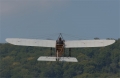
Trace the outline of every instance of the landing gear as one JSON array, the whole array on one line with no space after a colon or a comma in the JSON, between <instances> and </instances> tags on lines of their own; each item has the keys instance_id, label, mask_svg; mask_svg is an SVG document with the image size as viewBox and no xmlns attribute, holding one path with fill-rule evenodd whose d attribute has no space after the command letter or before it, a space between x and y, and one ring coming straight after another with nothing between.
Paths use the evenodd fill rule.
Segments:
<instances>
[{"instance_id":1,"label":"landing gear","mask_svg":"<svg viewBox=\"0 0 120 78\"><path fill-rule=\"evenodd\" d=\"M52 52L52 48L50 49L51 51L50 55L52 56L53 55Z\"/></svg>"},{"instance_id":2,"label":"landing gear","mask_svg":"<svg viewBox=\"0 0 120 78\"><path fill-rule=\"evenodd\" d=\"M71 57L71 48L69 48L69 57Z\"/></svg>"},{"instance_id":3,"label":"landing gear","mask_svg":"<svg viewBox=\"0 0 120 78\"><path fill-rule=\"evenodd\" d=\"M63 55L65 58L66 54L64 50L64 55Z\"/></svg>"}]
</instances>

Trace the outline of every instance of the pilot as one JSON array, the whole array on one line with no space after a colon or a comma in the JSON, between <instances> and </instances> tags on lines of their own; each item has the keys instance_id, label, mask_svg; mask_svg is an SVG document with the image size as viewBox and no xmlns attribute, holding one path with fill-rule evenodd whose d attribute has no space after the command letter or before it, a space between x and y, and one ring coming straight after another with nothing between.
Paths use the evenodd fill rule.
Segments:
<instances>
[{"instance_id":1,"label":"pilot","mask_svg":"<svg viewBox=\"0 0 120 78\"><path fill-rule=\"evenodd\" d=\"M58 41L57 39L57 44L63 44L63 39L62 41L61 36Z\"/></svg>"}]
</instances>

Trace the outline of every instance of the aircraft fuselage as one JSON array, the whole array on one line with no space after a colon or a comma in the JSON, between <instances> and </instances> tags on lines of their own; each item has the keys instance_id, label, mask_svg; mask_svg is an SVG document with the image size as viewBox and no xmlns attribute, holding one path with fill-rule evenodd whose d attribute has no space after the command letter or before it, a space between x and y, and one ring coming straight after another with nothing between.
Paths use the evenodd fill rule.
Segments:
<instances>
[{"instance_id":1,"label":"aircraft fuselage","mask_svg":"<svg viewBox=\"0 0 120 78\"><path fill-rule=\"evenodd\" d=\"M65 46L64 41L60 36L56 42L56 57L59 57L63 56L64 52L64 44Z\"/></svg>"}]
</instances>

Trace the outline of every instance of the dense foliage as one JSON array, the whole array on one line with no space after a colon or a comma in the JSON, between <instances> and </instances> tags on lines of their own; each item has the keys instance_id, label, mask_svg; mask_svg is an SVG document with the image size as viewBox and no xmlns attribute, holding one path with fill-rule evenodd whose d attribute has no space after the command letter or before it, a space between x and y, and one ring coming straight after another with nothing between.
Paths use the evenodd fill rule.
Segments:
<instances>
[{"instance_id":1,"label":"dense foliage","mask_svg":"<svg viewBox=\"0 0 120 78\"><path fill-rule=\"evenodd\" d=\"M29 47L17 46L5 43L6 44L0 44L0 78L93 78L97 77L104 78L115 78L120 77L120 63L119 59L120 55L120 39L118 39L115 43L109 46L100 48L82 48L72 49L72 56L77 58L80 61L76 63L60 62L45 62L37 61L37 58L40 56L45 56L50 55L50 48L31 47ZM66 56L67 54L67 49L66 51Z\"/></svg>"}]
</instances>

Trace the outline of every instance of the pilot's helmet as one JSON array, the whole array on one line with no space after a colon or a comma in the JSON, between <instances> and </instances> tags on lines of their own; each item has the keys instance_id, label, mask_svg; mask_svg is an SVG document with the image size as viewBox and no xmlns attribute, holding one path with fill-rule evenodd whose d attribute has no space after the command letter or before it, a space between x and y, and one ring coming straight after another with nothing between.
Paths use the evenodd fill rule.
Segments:
<instances>
[{"instance_id":1,"label":"pilot's helmet","mask_svg":"<svg viewBox=\"0 0 120 78\"><path fill-rule=\"evenodd\" d=\"M62 40L60 36L59 40L61 41Z\"/></svg>"}]
</instances>

